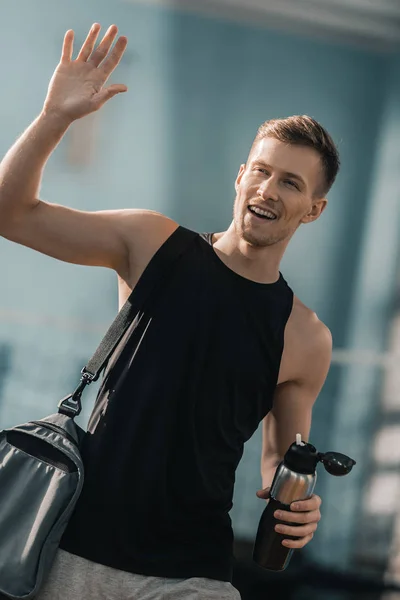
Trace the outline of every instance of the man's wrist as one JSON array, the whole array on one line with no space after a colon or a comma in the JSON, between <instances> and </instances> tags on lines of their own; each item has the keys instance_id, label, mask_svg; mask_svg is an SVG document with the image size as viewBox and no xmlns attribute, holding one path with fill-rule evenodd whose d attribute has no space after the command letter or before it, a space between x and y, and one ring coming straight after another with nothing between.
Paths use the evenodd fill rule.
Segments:
<instances>
[{"instance_id":1,"label":"man's wrist","mask_svg":"<svg viewBox=\"0 0 400 600\"><path fill-rule=\"evenodd\" d=\"M43 109L38 118L37 122L48 130L58 136L62 136L66 132L73 121L68 117L64 114L56 110L43 108Z\"/></svg>"}]
</instances>

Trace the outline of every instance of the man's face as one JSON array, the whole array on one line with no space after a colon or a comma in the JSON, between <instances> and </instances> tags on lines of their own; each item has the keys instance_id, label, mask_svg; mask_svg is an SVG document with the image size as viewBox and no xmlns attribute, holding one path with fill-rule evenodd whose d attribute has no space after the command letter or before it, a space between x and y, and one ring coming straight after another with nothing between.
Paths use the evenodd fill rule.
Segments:
<instances>
[{"instance_id":1,"label":"man's face","mask_svg":"<svg viewBox=\"0 0 400 600\"><path fill-rule=\"evenodd\" d=\"M266 137L259 141L250 154L247 165L241 166L235 185L237 193L234 206L234 223L236 232L252 246L261 247L269 246L290 238L301 223L311 222L319 217L327 202L324 198L315 198L315 192L320 186L323 179L322 166L319 154L312 148L301 146L290 145L270 137Z\"/></svg>"}]
</instances>

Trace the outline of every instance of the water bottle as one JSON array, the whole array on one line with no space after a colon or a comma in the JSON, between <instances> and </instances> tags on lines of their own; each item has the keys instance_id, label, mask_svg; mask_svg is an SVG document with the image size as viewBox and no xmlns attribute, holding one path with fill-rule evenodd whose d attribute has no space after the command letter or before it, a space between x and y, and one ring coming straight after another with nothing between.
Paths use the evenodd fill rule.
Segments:
<instances>
[{"instance_id":1,"label":"water bottle","mask_svg":"<svg viewBox=\"0 0 400 600\"><path fill-rule=\"evenodd\" d=\"M348 474L356 463L348 456L335 452L319 453L313 445L301 441L301 435L297 434L295 443L291 445L277 469L270 490L270 499L261 517L253 550L253 559L260 567L273 571L283 571L288 565L294 549L282 546L282 540L299 538L275 532L275 526L279 523L293 526L293 523L286 523L275 518L274 514L276 510L290 511L290 504L295 501L307 499L313 494L317 476L316 469L318 462L322 462L327 472L335 476L342 476Z\"/></svg>"}]
</instances>

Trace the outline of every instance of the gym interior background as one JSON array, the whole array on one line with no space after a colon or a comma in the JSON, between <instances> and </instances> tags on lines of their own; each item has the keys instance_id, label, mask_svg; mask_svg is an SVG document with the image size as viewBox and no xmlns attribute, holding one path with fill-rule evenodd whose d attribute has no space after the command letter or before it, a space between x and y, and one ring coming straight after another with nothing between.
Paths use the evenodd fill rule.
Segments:
<instances>
[{"instance_id":1,"label":"gym interior background","mask_svg":"<svg viewBox=\"0 0 400 600\"><path fill-rule=\"evenodd\" d=\"M154 208L198 231L220 231L229 224L234 196L233 183L240 163L244 161L258 125L269 118L308 113L323 123L338 145L343 166L330 196L328 209L318 223L301 228L290 245L281 269L299 297L317 312L333 332L334 356L329 377L315 407L310 440L322 451L339 450L357 459L357 465L346 479L332 478L320 468L316 491L323 497L323 518L313 542L295 555L286 573L270 576L251 565L251 548L263 504L254 494L261 485L259 471L261 438L258 432L248 444L238 473L233 518L237 541L235 581L245 599L267 598L271 589L289 599L348 600L354 598L395 600L400 579L400 302L399 290L400 180L400 0L182 0L178 2L118 0L12 0L0 7L0 67L2 75L0 149L1 156L41 109L48 82L57 63L65 30L74 28L79 45L92 23L117 24L129 40L128 51L112 81L128 84L130 92L113 100L99 113L74 124L51 159L43 181L42 198L88 210L128 207ZM54 412L59 399L72 390L82 368L117 311L116 278L108 271L64 264L0 239L0 424L2 428ZM85 424L96 390L88 392L81 424Z\"/></svg>"}]
</instances>

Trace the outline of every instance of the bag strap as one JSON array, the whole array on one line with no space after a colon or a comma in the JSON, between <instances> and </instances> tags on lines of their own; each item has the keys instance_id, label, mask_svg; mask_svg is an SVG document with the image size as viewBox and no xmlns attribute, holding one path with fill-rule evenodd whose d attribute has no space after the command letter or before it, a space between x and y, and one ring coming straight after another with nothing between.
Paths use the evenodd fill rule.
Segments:
<instances>
[{"instance_id":1,"label":"bag strap","mask_svg":"<svg viewBox=\"0 0 400 600\"><path fill-rule=\"evenodd\" d=\"M198 234L181 226L177 228L157 251L153 256L127 300L110 326L94 354L82 371L82 376L79 384L75 391L59 402L59 412L73 418L81 413L81 396L83 391L91 382L96 381L111 355L139 311L143 309L151 294L160 289L178 258L182 255L190 243L196 238Z\"/></svg>"}]
</instances>

